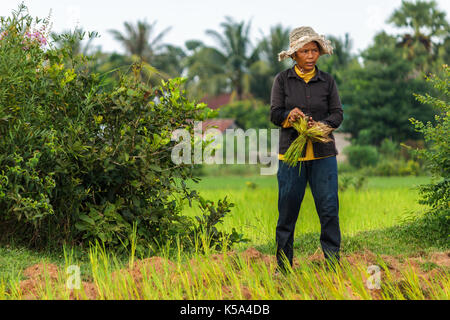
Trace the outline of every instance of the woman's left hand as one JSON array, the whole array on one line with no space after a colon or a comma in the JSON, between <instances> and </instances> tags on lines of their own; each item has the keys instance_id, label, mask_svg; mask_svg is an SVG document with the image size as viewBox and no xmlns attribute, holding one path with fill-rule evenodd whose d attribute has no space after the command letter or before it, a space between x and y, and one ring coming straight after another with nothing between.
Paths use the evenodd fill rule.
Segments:
<instances>
[{"instance_id":1,"label":"woman's left hand","mask_svg":"<svg viewBox=\"0 0 450 320\"><path fill-rule=\"evenodd\" d=\"M310 128L315 125L315 121L311 118L313 117L309 117L308 122L308 128Z\"/></svg>"}]
</instances>

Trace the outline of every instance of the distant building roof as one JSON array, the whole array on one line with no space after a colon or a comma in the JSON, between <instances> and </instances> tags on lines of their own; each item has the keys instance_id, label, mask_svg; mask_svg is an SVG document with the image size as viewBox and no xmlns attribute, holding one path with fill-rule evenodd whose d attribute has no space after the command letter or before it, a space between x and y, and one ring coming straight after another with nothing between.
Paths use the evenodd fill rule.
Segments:
<instances>
[{"instance_id":1,"label":"distant building roof","mask_svg":"<svg viewBox=\"0 0 450 320\"><path fill-rule=\"evenodd\" d=\"M225 133L226 128L227 129L232 129L237 128L237 126L234 119L209 119L202 121L202 132L204 132L210 128L215 128L219 130L220 132Z\"/></svg>"},{"instance_id":2,"label":"distant building roof","mask_svg":"<svg viewBox=\"0 0 450 320\"><path fill-rule=\"evenodd\" d=\"M229 103L232 102L232 94L230 93L225 93L217 96L211 97L206 96L200 101L207 104L209 108L214 110L219 108L220 107Z\"/></svg>"}]
</instances>

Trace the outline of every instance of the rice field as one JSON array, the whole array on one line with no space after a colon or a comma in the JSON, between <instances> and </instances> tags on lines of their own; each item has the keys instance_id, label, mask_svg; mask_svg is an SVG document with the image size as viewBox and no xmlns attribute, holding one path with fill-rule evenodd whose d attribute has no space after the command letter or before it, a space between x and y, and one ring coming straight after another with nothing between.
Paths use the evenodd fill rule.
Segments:
<instances>
[{"instance_id":1,"label":"rice field","mask_svg":"<svg viewBox=\"0 0 450 320\"><path fill-rule=\"evenodd\" d=\"M343 236L352 236L359 232L380 229L394 226L413 213L423 211L424 207L418 203L418 191L414 186L428 182L428 177L417 177L395 178L371 178L365 187L360 190L351 188L339 193L340 210L339 214L341 231ZM229 216L225 218L221 229L228 230L235 228L243 231L250 240L252 245L262 245L274 240L275 229L278 215L277 209L278 193L276 176L259 176L243 178L239 177L205 177L198 187L200 194L204 197L214 201L225 197L236 204ZM296 227L296 236L309 233L320 232L320 226L311 191L307 188L300 212ZM198 208L185 205L184 214L193 216L198 214Z\"/></svg>"}]
</instances>

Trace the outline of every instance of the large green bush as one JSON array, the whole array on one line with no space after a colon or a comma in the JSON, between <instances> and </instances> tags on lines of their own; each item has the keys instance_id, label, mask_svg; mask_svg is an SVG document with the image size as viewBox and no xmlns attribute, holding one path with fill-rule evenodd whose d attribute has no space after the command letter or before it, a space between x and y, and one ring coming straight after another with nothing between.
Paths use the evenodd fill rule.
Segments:
<instances>
[{"instance_id":1,"label":"large green bush","mask_svg":"<svg viewBox=\"0 0 450 320\"><path fill-rule=\"evenodd\" d=\"M195 191L187 189L184 180L192 178L192 167L188 165L175 165L171 159L171 151L175 143L171 139L172 130L183 127L192 131L192 120L204 120L211 112L202 104L195 104L187 100L182 89L183 79L174 79L153 88L141 83L139 65L135 65L131 76L123 76L114 90L104 90L101 76L87 72L86 57L72 55L69 47L57 48L46 42L46 28L48 21L34 20L25 13L22 5L12 16L1 20L0 65L0 229L2 236L15 236L35 244L53 242L71 241L77 243L99 240L112 247L128 247L134 231L138 248L145 248L179 237L189 242L200 229L215 240L227 235L217 231L212 225L220 221L232 205L224 199L216 209L212 202L202 199ZM199 200L204 217L197 222L181 215L182 200ZM239 241L240 235L233 231L230 241ZM203 221L208 224L202 226L197 224Z\"/></svg>"}]
</instances>

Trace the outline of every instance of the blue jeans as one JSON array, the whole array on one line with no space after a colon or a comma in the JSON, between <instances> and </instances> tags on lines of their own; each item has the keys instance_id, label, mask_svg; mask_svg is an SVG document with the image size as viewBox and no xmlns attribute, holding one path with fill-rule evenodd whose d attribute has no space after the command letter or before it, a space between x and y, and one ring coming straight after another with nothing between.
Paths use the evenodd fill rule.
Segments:
<instances>
[{"instance_id":1,"label":"blue jeans","mask_svg":"<svg viewBox=\"0 0 450 320\"><path fill-rule=\"evenodd\" d=\"M278 266L283 269L285 268L284 262L286 257L291 266L293 261L293 247L295 226L304 196L307 183L309 183L321 225L321 230L320 241L322 249L327 260L335 259L339 262L339 253L341 238L339 223L338 180L336 156L320 159L300 162L294 167L290 167L280 159L277 175L279 191L278 204L279 217L276 229L277 255ZM302 166L300 176L299 169L300 164Z\"/></svg>"}]
</instances>

